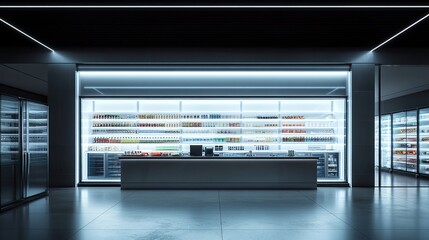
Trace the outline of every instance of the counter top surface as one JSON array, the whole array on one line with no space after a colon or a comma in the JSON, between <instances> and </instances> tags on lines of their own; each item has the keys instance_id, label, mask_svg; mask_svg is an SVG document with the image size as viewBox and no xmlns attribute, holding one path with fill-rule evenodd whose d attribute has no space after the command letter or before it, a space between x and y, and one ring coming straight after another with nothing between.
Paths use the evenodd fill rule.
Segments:
<instances>
[{"instance_id":1,"label":"counter top surface","mask_svg":"<svg viewBox=\"0 0 429 240\"><path fill-rule=\"evenodd\" d=\"M232 157L209 157L199 156L189 157L191 156L183 157L175 157L163 156L155 157L133 156L120 156L119 159L122 160L155 160L159 159L166 160L220 160L233 159L254 160L262 159L267 160L295 160L300 159L304 160L309 159L319 159L316 157L269 157L271 156L263 157Z\"/></svg>"}]
</instances>

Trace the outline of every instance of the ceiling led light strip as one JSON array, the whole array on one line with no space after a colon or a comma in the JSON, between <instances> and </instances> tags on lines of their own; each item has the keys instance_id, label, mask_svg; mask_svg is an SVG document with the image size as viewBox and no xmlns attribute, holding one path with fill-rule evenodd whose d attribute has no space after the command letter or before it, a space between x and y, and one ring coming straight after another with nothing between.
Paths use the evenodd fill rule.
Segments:
<instances>
[{"instance_id":1,"label":"ceiling led light strip","mask_svg":"<svg viewBox=\"0 0 429 240\"><path fill-rule=\"evenodd\" d=\"M371 50L369 51L372 52L379 48L385 44L401 34L417 24L422 21L428 17L429 17L429 14L425 16L420 19L409 26L401 31L390 38L382 43Z\"/></svg>"},{"instance_id":2,"label":"ceiling led light strip","mask_svg":"<svg viewBox=\"0 0 429 240\"><path fill-rule=\"evenodd\" d=\"M0 18L0 21L17 31L25 36L29 38L35 42L48 49L53 52L55 51L51 48L42 43L36 39L32 37L16 27L12 25L6 21Z\"/></svg>"},{"instance_id":3,"label":"ceiling led light strip","mask_svg":"<svg viewBox=\"0 0 429 240\"><path fill-rule=\"evenodd\" d=\"M290 86L286 87L276 86L269 87L259 86L228 86L224 87L212 86L204 87L206 86L170 86L166 87L160 86L151 87L127 86L86 86L83 88L88 89L336 89L345 89L345 87L339 86L327 86L329 87L321 86L313 86L309 87L301 86L294 87Z\"/></svg>"},{"instance_id":4,"label":"ceiling led light strip","mask_svg":"<svg viewBox=\"0 0 429 240\"><path fill-rule=\"evenodd\" d=\"M429 5L410 5L406 6L396 5L392 6L386 5L330 5L326 6L322 5L261 5L103 5L44 5L40 6L36 5L14 5L12 6L0 6L0 8L39 8L43 9L54 8L77 8L92 8L96 9L107 8L115 9L128 8L144 8L148 9L155 8L159 9L176 8L182 8L186 9L193 8L207 8L238 9L253 8L257 9L270 8L296 9L300 8L301 9L317 8L322 9L336 9L334 8L351 9L357 8L362 9L362 8L373 9L390 9L394 8L398 9L413 8L424 8L429 9Z\"/></svg>"}]
</instances>

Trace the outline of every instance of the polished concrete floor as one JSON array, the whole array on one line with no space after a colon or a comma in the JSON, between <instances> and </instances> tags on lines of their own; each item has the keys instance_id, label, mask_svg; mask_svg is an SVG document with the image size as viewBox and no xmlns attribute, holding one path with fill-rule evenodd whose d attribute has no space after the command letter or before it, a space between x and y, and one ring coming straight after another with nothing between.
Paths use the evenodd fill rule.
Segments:
<instances>
[{"instance_id":1,"label":"polished concrete floor","mask_svg":"<svg viewBox=\"0 0 429 240\"><path fill-rule=\"evenodd\" d=\"M318 188L318 190L285 191L271 190L197 190L193 191L185 190L143 190L127 191L112 187L81 187L66 189L51 189L50 196L6 212L0 215L0 239L82 239L86 240L107 239L117 240L138 239L164 240L185 239L265 240L287 239L300 240L338 240L354 239L358 240L373 239L399 240L408 239L429 239L429 188L378 188L374 189L356 188Z\"/></svg>"}]
</instances>

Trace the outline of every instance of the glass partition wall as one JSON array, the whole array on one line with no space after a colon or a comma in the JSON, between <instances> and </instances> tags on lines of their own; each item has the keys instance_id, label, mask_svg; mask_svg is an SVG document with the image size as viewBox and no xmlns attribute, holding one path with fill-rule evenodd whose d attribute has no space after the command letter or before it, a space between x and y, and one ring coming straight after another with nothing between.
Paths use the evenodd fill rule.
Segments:
<instances>
[{"instance_id":1,"label":"glass partition wall","mask_svg":"<svg viewBox=\"0 0 429 240\"><path fill-rule=\"evenodd\" d=\"M317 175L320 182L347 182L346 122L350 75L350 66L214 66L209 65L201 66L83 66L78 67L78 94L80 98L79 154L80 182L120 182L120 163L118 159L122 154L143 156L154 159L158 156L168 156L178 158L189 157L191 145L197 145L209 149L208 153L213 155L212 160L230 156L247 157L256 156L273 157L277 156L318 157Z\"/></svg>"},{"instance_id":2,"label":"glass partition wall","mask_svg":"<svg viewBox=\"0 0 429 240\"><path fill-rule=\"evenodd\" d=\"M81 100L81 161L82 181L120 181L120 164L118 157L124 153L150 157L163 156L184 157L189 156L190 146L197 144L213 149L215 156L219 158L226 156L265 156L318 156L318 181L345 181L345 167L346 125L345 118L346 100L341 98L321 99L287 99L217 98L131 99L119 98L111 99L85 98Z\"/></svg>"},{"instance_id":3,"label":"glass partition wall","mask_svg":"<svg viewBox=\"0 0 429 240\"><path fill-rule=\"evenodd\" d=\"M374 144L379 144L380 168L376 168L380 187L425 187L429 186L429 110L429 101L427 97L429 90L419 87L427 83L427 78L428 66L381 66L379 74L379 82L375 81L380 87L377 94L381 101L375 105L380 107L376 119L380 116L380 130L379 137L380 141Z\"/></svg>"}]
</instances>

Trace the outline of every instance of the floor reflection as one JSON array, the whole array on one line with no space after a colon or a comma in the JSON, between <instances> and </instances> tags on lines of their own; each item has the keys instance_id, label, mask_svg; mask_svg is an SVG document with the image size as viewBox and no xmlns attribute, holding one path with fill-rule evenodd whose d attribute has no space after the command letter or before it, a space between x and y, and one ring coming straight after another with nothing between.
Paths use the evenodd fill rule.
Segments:
<instances>
[{"instance_id":1,"label":"floor reflection","mask_svg":"<svg viewBox=\"0 0 429 240\"><path fill-rule=\"evenodd\" d=\"M416 177L415 175L411 174L402 173L386 171L387 170L382 170L380 176L380 186L385 187L429 187L429 177ZM376 179L376 183L378 183L378 169L376 169L375 172Z\"/></svg>"},{"instance_id":2,"label":"floor reflection","mask_svg":"<svg viewBox=\"0 0 429 240\"><path fill-rule=\"evenodd\" d=\"M159 239L174 240L210 239L222 240L227 239L266 240L283 239L306 240L312 239L333 240L339 239L352 240L380 239L393 240L411 239L415 240L426 239L429 234L429 188L404 187L400 188L342 188L326 187L313 190L128 190L112 187L52 189L49 196L12 210L0 214L0 239L61 239L84 240L103 239L114 240L142 239L154 240ZM405 183L412 183L401 176L394 175L391 179Z\"/></svg>"}]
</instances>

